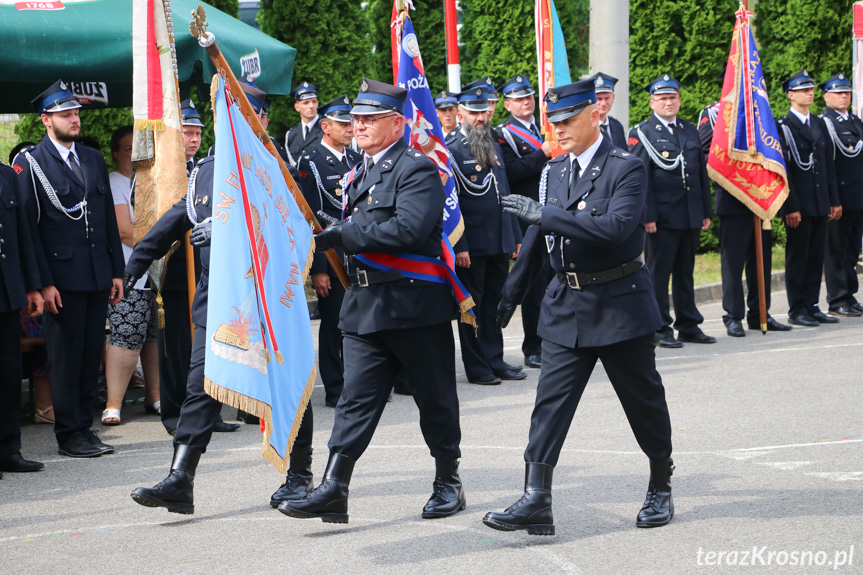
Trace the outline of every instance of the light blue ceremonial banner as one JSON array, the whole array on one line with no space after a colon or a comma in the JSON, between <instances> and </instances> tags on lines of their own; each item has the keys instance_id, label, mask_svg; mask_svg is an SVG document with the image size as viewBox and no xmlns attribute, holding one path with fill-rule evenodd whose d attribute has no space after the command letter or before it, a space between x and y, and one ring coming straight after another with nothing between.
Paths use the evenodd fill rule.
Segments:
<instances>
[{"instance_id":1,"label":"light blue ceremonial banner","mask_svg":"<svg viewBox=\"0 0 863 575\"><path fill-rule=\"evenodd\" d=\"M205 390L214 398L261 417L264 436L262 455L283 473L313 387L315 375L313 338L303 284L313 255L311 230L288 190L277 161L254 135L235 104L228 105L224 82L220 79L215 106L216 132L213 204L205 369Z\"/></svg>"},{"instance_id":2,"label":"light blue ceremonial banner","mask_svg":"<svg viewBox=\"0 0 863 575\"><path fill-rule=\"evenodd\" d=\"M554 53L554 86L560 86L571 83L571 76L562 28L559 19L554 0L549 0L552 22Z\"/></svg>"}]
</instances>

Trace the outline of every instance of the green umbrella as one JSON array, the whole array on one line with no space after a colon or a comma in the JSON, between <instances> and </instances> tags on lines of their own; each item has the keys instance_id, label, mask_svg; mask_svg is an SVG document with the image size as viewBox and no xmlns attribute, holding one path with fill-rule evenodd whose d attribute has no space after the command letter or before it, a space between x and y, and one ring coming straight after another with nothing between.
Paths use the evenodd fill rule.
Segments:
<instances>
[{"instance_id":1,"label":"green umbrella","mask_svg":"<svg viewBox=\"0 0 863 575\"><path fill-rule=\"evenodd\" d=\"M0 113L33 112L29 102L60 77L71 84L75 93L90 96L94 104L112 107L127 107L132 105L132 0L0 0ZM202 86L209 83L215 71L205 51L189 33L188 28L192 10L200 3L205 7L210 32L215 35L219 46L237 77L245 77L249 72L258 73L254 83L269 94L290 95L296 50L289 46L198 0L171 0L181 93L186 98L191 85ZM55 6L63 9L25 9L31 6Z\"/></svg>"}]
</instances>

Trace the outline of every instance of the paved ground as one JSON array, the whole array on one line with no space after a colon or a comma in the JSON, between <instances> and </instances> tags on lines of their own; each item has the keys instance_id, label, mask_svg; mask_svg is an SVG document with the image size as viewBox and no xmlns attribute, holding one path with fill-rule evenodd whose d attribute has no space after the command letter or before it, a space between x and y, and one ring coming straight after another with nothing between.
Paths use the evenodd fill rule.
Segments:
<instances>
[{"instance_id":1,"label":"paved ground","mask_svg":"<svg viewBox=\"0 0 863 575\"><path fill-rule=\"evenodd\" d=\"M634 524L648 480L647 461L638 449L604 371L599 367L588 387L554 477L555 538L491 531L480 522L487 510L502 509L519 498L523 482L523 453L538 372L530 369L528 380L489 387L471 385L459 374L463 442L462 476L467 489L468 509L451 519L422 520L418 513L431 492L433 465L418 429L416 408L409 397L397 396L387 409L371 446L356 467L351 487L350 524L343 526L287 518L268 506L268 497L282 480L259 455L260 433L248 424L234 434L217 434L202 461L196 481L196 515L182 516L136 505L128 496L133 487L154 484L167 474L172 445L158 422L138 405L124 409L124 425L103 430L101 435L118 453L91 461L59 457L48 425L24 427L24 454L47 462L44 473L6 476L0 483L0 573L394 573L554 573L579 574L804 573L863 573L863 318L844 320L838 325L733 339L725 336L719 303L702 305L705 332L720 338L717 344L656 352L671 411L677 470L673 481L677 516L661 529L637 529ZM323 407L322 388L313 396L316 424L316 474L322 474L333 411ZM520 360L520 323L517 317L505 335L509 362ZM785 294L774 293L774 316L785 321Z\"/></svg>"}]
</instances>

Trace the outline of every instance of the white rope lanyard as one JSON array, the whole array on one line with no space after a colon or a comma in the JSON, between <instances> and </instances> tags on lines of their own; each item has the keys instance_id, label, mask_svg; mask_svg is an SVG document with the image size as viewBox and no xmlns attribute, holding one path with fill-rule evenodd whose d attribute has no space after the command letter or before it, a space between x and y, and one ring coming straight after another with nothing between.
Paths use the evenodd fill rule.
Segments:
<instances>
[{"instance_id":1,"label":"white rope lanyard","mask_svg":"<svg viewBox=\"0 0 863 575\"><path fill-rule=\"evenodd\" d=\"M803 162L800 157L795 140L788 126L782 123L782 130L791 153L791 155L799 169L803 171L809 171L813 165L813 154L810 153L808 162Z\"/></svg>"},{"instance_id":2,"label":"white rope lanyard","mask_svg":"<svg viewBox=\"0 0 863 575\"><path fill-rule=\"evenodd\" d=\"M317 168L314 162L309 161L310 167L315 179L319 192L319 197L321 197L321 205L323 209L323 196L335 207L341 209L343 206L343 202L335 198L328 192L324 186Z\"/></svg>"},{"instance_id":3,"label":"white rope lanyard","mask_svg":"<svg viewBox=\"0 0 863 575\"><path fill-rule=\"evenodd\" d=\"M681 176L684 188L686 186L685 161L682 148L679 153L673 160L662 157L656 150L641 130L640 128L635 128L640 140L653 163L662 170L669 171L675 170L679 165L681 172Z\"/></svg>"},{"instance_id":4,"label":"white rope lanyard","mask_svg":"<svg viewBox=\"0 0 863 575\"><path fill-rule=\"evenodd\" d=\"M36 160L28 151L24 153L25 157L30 165L31 169L31 178L33 174L38 178L52 205L70 219L74 221L79 221L83 216L85 225L85 232L89 238L89 227L87 213L87 200L86 196L82 201L70 208L64 207L60 201L52 185ZM77 217L70 214L79 210L81 212ZM34 181L34 191L36 190Z\"/></svg>"},{"instance_id":5,"label":"white rope lanyard","mask_svg":"<svg viewBox=\"0 0 863 575\"><path fill-rule=\"evenodd\" d=\"M490 190L493 182L498 203L500 203L500 196L497 179L494 175L492 170L487 174L480 185L472 183L461 171L458 163L452 154L450 154L451 164L457 177L456 181L465 192L471 195L479 197L484 195ZM476 193L470 190L478 190Z\"/></svg>"},{"instance_id":6,"label":"white rope lanyard","mask_svg":"<svg viewBox=\"0 0 863 575\"><path fill-rule=\"evenodd\" d=\"M834 161L836 158L836 150L842 153L842 155L848 158L854 158L860 155L861 150L863 150L863 140L858 140L855 146L849 151L839 138L834 125L831 119L825 116L822 117L825 122L829 133L834 145Z\"/></svg>"},{"instance_id":7,"label":"white rope lanyard","mask_svg":"<svg viewBox=\"0 0 863 575\"><path fill-rule=\"evenodd\" d=\"M187 189L186 200L186 210L187 216L193 225L197 225L199 222L194 205L195 192L194 194L196 180L199 168L199 166L195 166L190 175Z\"/></svg>"}]
</instances>

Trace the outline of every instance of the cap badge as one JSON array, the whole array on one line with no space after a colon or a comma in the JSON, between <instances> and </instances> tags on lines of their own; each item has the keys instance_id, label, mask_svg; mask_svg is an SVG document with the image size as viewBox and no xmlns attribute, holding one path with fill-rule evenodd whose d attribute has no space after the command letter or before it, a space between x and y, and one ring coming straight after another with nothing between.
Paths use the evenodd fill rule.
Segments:
<instances>
[{"instance_id":1,"label":"cap badge","mask_svg":"<svg viewBox=\"0 0 863 575\"><path fill-rule=\"evenodd\" d=\"M61 90L67 90L67 85L63 82L61 81L59 85Z\"/></svg>"},{"instance_id":2,"label":"cap badge","mask_svg":"<svg viewBox=\"0 0 863 575\"><path fill-rule=\"evenodd\" d=\"M804 69L802 73L802 75L807 76L809 76L808 71Z\"/></svg>"},{"instance_id":3,"label":"cap badge","mask_svg":"<svg viewBox=\"0 0 863 575\"><path fill-rule=\"evenodd\" d=\"M838 76L838 79L842 80L846 78L845 77L844 75L840 73Z\"/></svg>"},{"instance_id":4,"label":"cap badge","mask_svg":"<svg viewBox=\"0 0 863 575\"><path fill-rule=\"evenodd\" d=\"M556 92L549 90L547 95L548 99L548 101L552 103L552 104L556 104L558 102L559 98Z\"/></svg>"},{"instance_id":5,"label":"cap badge","mask_svg":"<svg viewBox=\"0 0 863 575\"><path fill-rule=\"evenodd\" d=\"M366 80L364 79L361 85L360 89L362 92L366 92L369 90L369 86Z\"/></svg>"},{"instance_id":6,"label":"cap badge","mask_svg":"<svg viewBox=\"0 0 863 575\"><path fill-rule=\"evenodd\" d=\"M348 98L346 97L348 96L344 96L343 101L344 104L349 105L350 103Z\"/></svg>"},{"instance_id":7,"label":"cap badge","mask_svg":"<svg viewBox=\"0 0 863 575\"><path fill-rule=\"evenodd\" d=\"M305 88L309 87L309 86L308 82L303 82L303 87L307 87Z\"/></svg>"},{"instance_id":8,"label":"cap badge","mask_svg":"<svg viewBox=\"0 0 863 575\"><path fill-rule=\"evenodd\" d=\"M604 81L602 77L600 76L599 76L596 81L596 85L599 86L600 86L604 85Z\"/></svg>"},{"instance_id":9,"label":"cap badge","mask_svg":"<svg viewBox=\"0 0 863 575\"><path fill-rule=\"evenodd\" d=\"M197 109L196 108L194 104L190 99L189 102L189 107L193 109Z\"/></svg>"},{"instance_id":10,"label":"cap badge","mask_svg":"<svg viewBox=\"0 0 863 575\"><path fill-rule=\"evenodd\" d=\"M519 75L517 75L516 78L516 82L521 83L523 80L523 78Z\"/></svg>"},{"instance_id":11,"label":"cap badge","mask_svg":"<svg viewBox=\"0 0 863 575\"><path fill-rule=\"evenodd\" d=\"M487 76L486 81L487 84L492 85L492 81L490 77L491 76Z\"/></svg>"},{"instance_id":12,"label":"cap badge","mask_svg":"<svg viewBox=\"0 0 863 575\"><path fill-rule=\"evenodd\" d=\"M478 88L476 91L476 96L481 97L482 95L482 89Z\"/></svg>"},{"instance_id":13,"label":"cap badge","mask_svg":"<svg viewBox=\"0 0 863 575\"><path fill-rule=\"evenodd\" d=\"M668 81L670 80L670 78L668 74L666 74L663 76L663 80Z\"/></svg>"}]
</instances>

